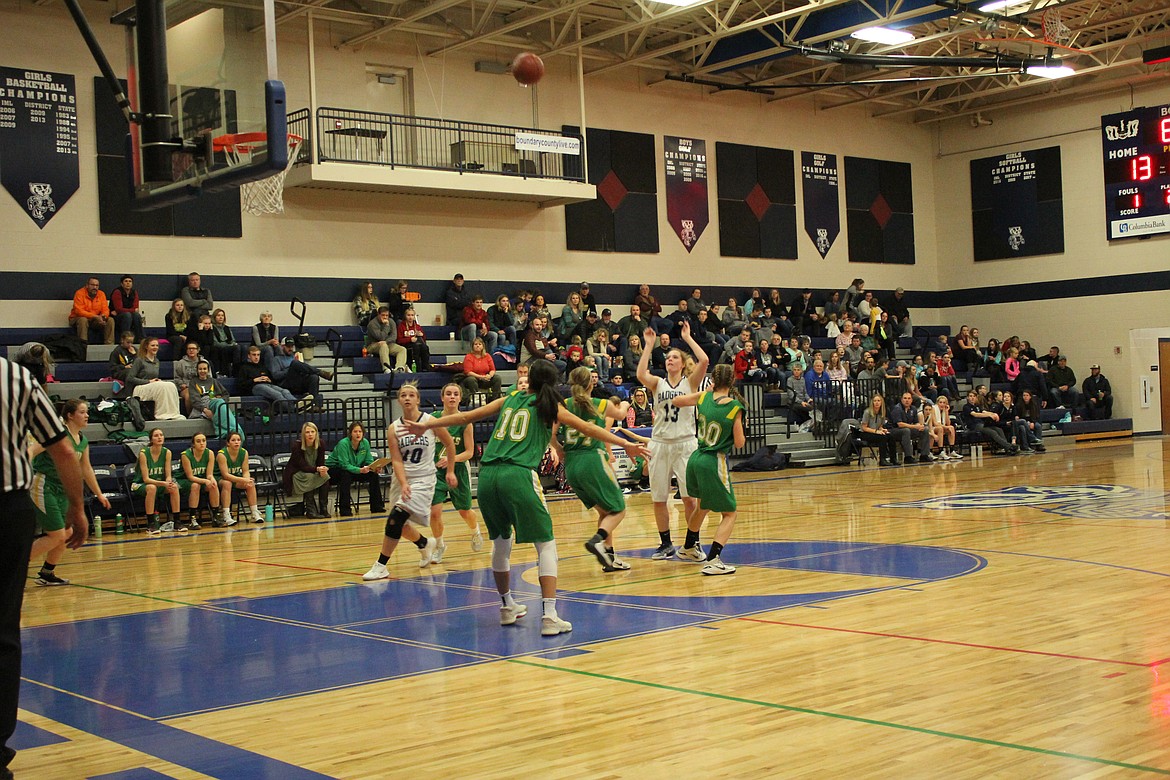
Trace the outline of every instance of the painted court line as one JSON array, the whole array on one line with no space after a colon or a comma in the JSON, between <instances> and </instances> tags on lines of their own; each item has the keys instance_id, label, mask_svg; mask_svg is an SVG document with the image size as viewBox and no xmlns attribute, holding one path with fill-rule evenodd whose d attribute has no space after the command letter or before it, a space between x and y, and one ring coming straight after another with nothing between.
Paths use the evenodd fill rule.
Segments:
<instances>
[{"instance_id":1,"label":"painted court line","mask_svg":"<svg viewBox=\"0 0 1170 780\"><path fill-rule=\"evenodd\" d=\"M932 638L827 626L812 625L750 617L738 617L739 620L774 625L818 630L884 638L888 638L988 650L1092 662L1147 668L1150 664L1138 662L1106 659L1051 652L1015 648Z\"/></svg>"},{"instance_id":2,"label":"painted court line","mask_svg":"<svg viewBox=\"0 0 1170 780\"><path fill-rule=\"evenodd\" d=\"M973 743L1017 750L1043 755L1082 761L1163 775L1170 775L1170 770L1143 765L1014 743L845 714L788 705L675 686L540 663L529 660L513 659L508 662L554 671L688 695L704 697L734 703L745 704L793 713L811 715Z\"/></svg>"}]
</instances>

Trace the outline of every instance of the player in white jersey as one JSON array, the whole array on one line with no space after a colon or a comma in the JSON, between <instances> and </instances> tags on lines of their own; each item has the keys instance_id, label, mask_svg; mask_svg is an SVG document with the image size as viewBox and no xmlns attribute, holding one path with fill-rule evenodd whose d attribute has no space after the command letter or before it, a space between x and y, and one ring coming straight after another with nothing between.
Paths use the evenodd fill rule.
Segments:
<instances>
[{"instance_id":1,"label":"player in white jersey","mask_svg":"<svg viewBox=\"0 0 1170 780\"><path fill-rule=\"evenodd\" d=\"M425 527L429 526L430 510L436 482L435 455L435 439L439 440L449 453L456 449L449 432L442 428L429 429L418 435L410 434L403 421L416 422L430 417L419 410L420 396L416 385L408 383L399 388L398 400L402 408L402 417L390 424L387 433L388 448L395 478L388 500L391 509L385 526L380 555L376 563L363 576L363 580L370 581L388 578L386 564L402 537L414 543L421 553L420 568L426 567L431 561L436 545L436 540L427 538L414 529L414 525ZM458 485L453 459L447 462L446 483L453 488Z\"/></svg>"},{"instance_id":2,"label":"player in white jersey","mask_svg":"<svg viewBox=\"0 0 1170 780\"><path fill-rule=\"evenodd\" d=\"M682 338L698 361L675 347L666 356L666 378L661 378L649 373L649 350L644 350L637 368L637 378L652 394L655 413L652 433L649 478L656 524L660 537L660 545L652 555L653 560L662 560L675 556L676 549L671 540L668 504L671 477L676 478L684 506L685 515L689 517L697 509L697 501L689 496L686 481L686 463L697 447L694 409L674 407L670 402L672 398L689 394L698 389L705 375L708 364L707 354L692 337L689 323L684 321L681 327ZM685 559L701 562L706 559L698 542L698 532L688 531L686 544L678 554ZM648 328L644 335L648 344L654 337L653 331Z\"/></svg>"}]
</instances>

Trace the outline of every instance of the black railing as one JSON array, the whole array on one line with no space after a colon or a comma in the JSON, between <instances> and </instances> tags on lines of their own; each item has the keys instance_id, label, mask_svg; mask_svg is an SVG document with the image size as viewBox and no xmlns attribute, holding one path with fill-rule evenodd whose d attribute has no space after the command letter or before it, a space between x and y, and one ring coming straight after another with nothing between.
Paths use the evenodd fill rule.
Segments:
<instances>
[{"instance_id":1,"label":"black railing","mask_svg":"<svg viewBox=\"0 0 1170 780\"><path fill-rule=\"evenodd\" d=\"M295 110L288 118L289 131L305 139L298 154L297 162L310 162L314 143L319 161L477 173L513 175L522 177L582 181L579 155L567 155L559 151L517 150L517 133L532 133L546 138L554 137L568 143L575 141L581 151L581 136L554 130L534 130L529 128L327 107L317 108L316 123L312 122L308 109ZM565 157L570 157L574 162L566 166Z\"/></svg>"},{"instance_id":2,"label":"black railing","mask_svg":"<svg viewBox=\"0 0 1170 780\"><path fill-rule=\"evenodd\" d=\"M738 388L746 403L744 426L746 443L744 447L733 449L729 454L734 457L749 456L755 453L766 441L766 429L767 419L764 404L764 385L752 383L745 383Z\"/></svg>"}]
</instances>

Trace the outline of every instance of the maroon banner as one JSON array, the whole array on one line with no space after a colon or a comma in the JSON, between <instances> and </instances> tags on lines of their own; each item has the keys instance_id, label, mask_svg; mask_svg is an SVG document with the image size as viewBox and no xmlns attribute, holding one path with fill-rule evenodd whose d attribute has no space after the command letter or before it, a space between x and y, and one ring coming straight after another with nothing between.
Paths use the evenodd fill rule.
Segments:
<instances>
[{"instance_id":1,"label":"maroon banner","mask_svg":"<svg viewBox=\"0 0 1170 780\"><path fill-rule=\"evenodd\" d=\"M689 253L693 249L709 222L707 174L707 162L704 141L670 136L664 136L665 173L667 213L668 221Z\"/></svg>"}]
</instances>

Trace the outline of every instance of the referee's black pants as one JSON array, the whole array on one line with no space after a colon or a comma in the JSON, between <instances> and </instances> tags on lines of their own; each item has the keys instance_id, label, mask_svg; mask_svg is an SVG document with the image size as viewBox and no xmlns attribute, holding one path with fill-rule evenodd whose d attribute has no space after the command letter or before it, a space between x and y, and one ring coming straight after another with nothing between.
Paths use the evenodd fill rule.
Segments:
<instances>
[{"instance_id":1,"label":"referee's black pants","mask_svg":"<svg viewBox=\"0 0 1170 780\"><path fill-rule=\"evenodd\" d=\"M0 743L4 744L0 756L0 768L7 767L16 753L6 744L16 728L21 669L20 616L35 525L35 507L27 490L0 493Z\"/></svg>"}]
</instances>

